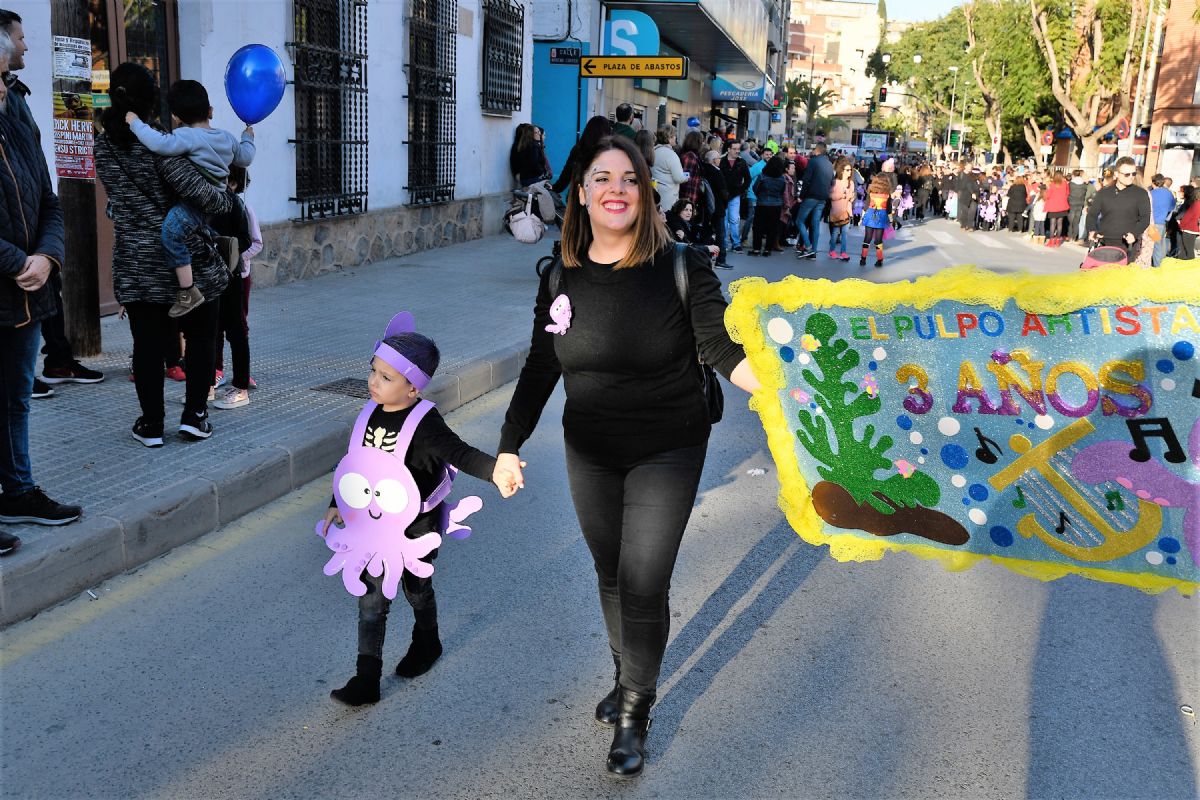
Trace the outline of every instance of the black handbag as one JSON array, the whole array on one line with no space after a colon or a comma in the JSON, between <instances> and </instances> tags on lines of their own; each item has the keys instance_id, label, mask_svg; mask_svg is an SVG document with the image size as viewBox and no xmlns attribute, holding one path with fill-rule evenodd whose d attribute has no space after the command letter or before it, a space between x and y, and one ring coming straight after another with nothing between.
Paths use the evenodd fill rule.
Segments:
<instances>
[{"instance_id":1,"label":"black handbag","mask_svg":"<svg viewBox=\"0 0 1200 800\"><path fill-rule=\"evenodd\" d=\"M700 382L708 413L709 423L714 424L720 421L723 415L724 401L723 393L714 368L705 362L698 352L697 358L700 369ZM674 256L674 273L677 289L690 327L691 322L690 303L690 293L686 262L687 244L676 242Z\"/></svg>"}]
</instances>

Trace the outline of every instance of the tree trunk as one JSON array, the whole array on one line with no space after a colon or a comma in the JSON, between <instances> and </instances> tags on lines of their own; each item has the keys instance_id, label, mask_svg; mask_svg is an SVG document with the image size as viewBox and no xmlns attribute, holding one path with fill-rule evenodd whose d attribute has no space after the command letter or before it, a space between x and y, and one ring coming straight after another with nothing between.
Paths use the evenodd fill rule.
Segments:
<instances>
[{"instance_id":1,"label":"tree trunk","mask_svg":"<svg viewBox=\"0 0 1200 800\"><path fill-rule=\"evenodd\" d=\"M63 299L66 333L76 357L97 355L102 351L99 317L99 286L97 260L96 203L94 176L90 179L59 176L58 193L65 221L65 259L63 265ZM87 43L92 41L87 4L71 0L54 0L51 9L51 30L53 35L80 39ZM86 80L55 78L53 91L91 97L90 75ZM86 123L86 145L90 150L93 146L90 118ZM60 122L81 125L81 121L55 119L55 128Z\"/></svg>"},{"instance_id":2,"label":"tree trunk","mask_svg":"<svg viewBox=\"0 0 1200 800\"><path fill-rule=\"evenodd\" d=\"M1002 144L1001 149L1003 153L1004 159L1003 163L1005 168L1011 167L1013 162L1011 152L1007 145Z\"/></svg>"},{"instance_id":3,"label":"tree trunk","mask_svg":"<svg viewBox=\"0 0 1200 800\"><path fill-rule=\"evenodd\" d=\"M1089 136L1081 140L1082 150L1079 166L1086 170L1098 170L1100 163L1100 155L1099 151L1100 137L1094 136Z\"/></svg>"}]
</instances>

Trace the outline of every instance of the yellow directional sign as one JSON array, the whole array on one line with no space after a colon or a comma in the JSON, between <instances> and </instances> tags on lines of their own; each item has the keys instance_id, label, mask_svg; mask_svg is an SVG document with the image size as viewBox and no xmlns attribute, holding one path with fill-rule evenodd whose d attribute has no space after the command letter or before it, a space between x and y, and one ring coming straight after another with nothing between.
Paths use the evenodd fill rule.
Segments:
<instances>
[{"instance_id":1,"label":"yellow directional sign","mask_svg":"<svg viewBox=\"0 0 1200 800\"><path fill-rule=\"evenodd\" d=\"M688 74L688 57L620 56L582 56L579 61L581 78L639 78L684 79Z\"/></svg>"}]
</instances>

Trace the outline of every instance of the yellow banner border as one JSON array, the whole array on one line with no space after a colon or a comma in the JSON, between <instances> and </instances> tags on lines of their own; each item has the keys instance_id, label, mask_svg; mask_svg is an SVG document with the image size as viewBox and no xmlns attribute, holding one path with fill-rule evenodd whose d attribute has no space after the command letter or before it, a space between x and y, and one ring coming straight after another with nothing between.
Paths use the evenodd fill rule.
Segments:
<instances>
[{"instance_id":1,"label":"yellow banner border","mask_svg":"<svg viewBox=\"0 0 1200 800\"><path fill-rule=\"evenodd\" d=\"M1072 573L1095 580L1129 586L1154 594L1173 588L1188 597L1200 589L1200 583L1183 582L1150 574L1118 572L1091 567L1030 561L994 555L949 551L918 543L900 544L885 538L869 539L851 534L823 533L824 522L814 510L809 488L795 461L793 435L785 418L780 390L785 388L784 372L773 347L766 342L758 311L774 305L789 313L805 305L816 309L838 307L867 308L886 315L902 304L924 311L942 300L990 306L1000 311L1011 298L1024 311L1041 314L1060 314L1095 305L1130 305L1148 302L1200 303L1200 261L1166 260L1160 268L1119 267L1052 275L1000 274L971 265L957 266L913 280L881 284L852 277L837 281L790 276L773 284L760 277L741 278L730 285L732 301L726 313L726 324L733 340L742 344L762 387L748 402L761 419L780 478L779 505L795 531L810 545L829 545L830 554L836 561L869 561L881 559L888 551L908 552L922 559L940 561L947 571L963 571L986 559L1023 575L1048 582Z\"/></svg>"}]
</instances>

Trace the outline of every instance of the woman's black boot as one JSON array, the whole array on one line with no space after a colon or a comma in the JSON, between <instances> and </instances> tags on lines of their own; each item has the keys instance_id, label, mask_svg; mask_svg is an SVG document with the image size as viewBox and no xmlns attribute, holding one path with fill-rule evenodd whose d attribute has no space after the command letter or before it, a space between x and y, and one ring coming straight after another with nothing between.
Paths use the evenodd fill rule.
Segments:
<instances>
[{"instance_id":1,"label":"woman's black boot","mask_svg":"<svg viewBox=\"0 0 1200 800\"><path fill-rule=\"evenodd\" d=\"M615 725L618 717L618 699L620 688L619 682L620 676L620 665L619 658L614 656L615 671L614 676L614 687L597 705L595 711L595 720L601 724L610 727Z\"/></svg>"},{"instance_id":2,"label":"woman's black boot","mask_svg":"<svg viewBox=\"0 0 1200 800\"><path fill-rule=\"evenodd\" d=\"M380 684L382 665L380 658L369 655L359 655L357 661L357 673L344 687L331 691L330 695L332 699L349 706L357 706L380 701Z\"/></svg>"},{"instance_id":3,"label":"woman's black boot","mask_svg":"<svg viewBox=\"0 0 1200 800\"><path fill-rule=\"evenodd\" d=\"M655 700L655 694L641 694L625 688L621 688L618 697L618 714L613 741L606 763L608 772L614 776L624 778L636 776L642 772L644 765L646 736L651 723L649 712Z\"/></svg>"},{"instance_id":4,"label":"woman's black boot","mask_svg":"<svg viewBox=\"0 0 1200 800\"><path fill-rule=\"evenodd\" d=\"M396 674L402 677L411 678L421 675L428 671L444 651L439 636L437 626L427 631L414 626L412 643L407 653L396 667Z\"/></svg>"}]
</instances>

